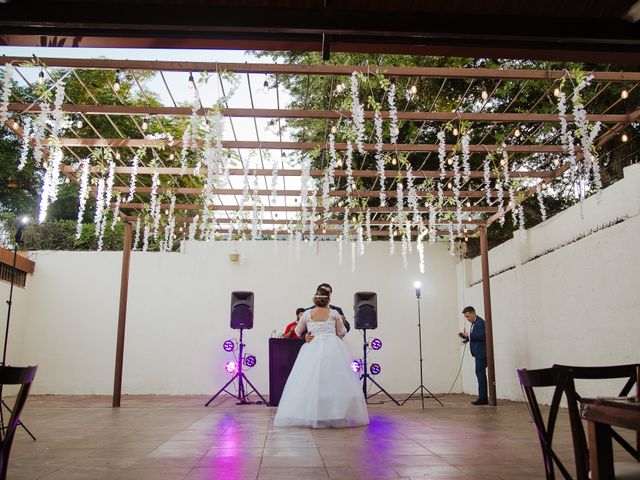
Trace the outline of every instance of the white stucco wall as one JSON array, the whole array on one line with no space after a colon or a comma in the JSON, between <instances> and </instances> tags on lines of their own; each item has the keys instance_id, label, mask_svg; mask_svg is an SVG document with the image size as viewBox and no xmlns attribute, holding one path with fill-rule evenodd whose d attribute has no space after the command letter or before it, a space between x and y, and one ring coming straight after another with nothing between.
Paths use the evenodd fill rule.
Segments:
<instances>
[{"instance_id":1,"label":"white stucco wall","mask_svg":"<svg viewBox=\"0 0 640 480\"><path fill-rule=\"evenodd\" d=\"M27 313L31 283L34 275L28 274L25 287L14 286L13 293L11 313L9 325L9 332L7 344L7 355L6 360L8 365L20 366L24 364L22 355L23 349L24 333L27 321ZM10 292L10 284L3 281L0 284L0 300L2 307L0 310L1 314L0 321L0 361L2 360L2 356L6 331L8 307L7 301L9 300Z\"/></svg>"},{"instance_id":2,"label":"white stucco wall","mask_svg":"<svg viewBox=\"0 0 640 480\"><path fill-rule=\"evenodd\" d=\"M339 267L336 242L303 243L298 264L294 247L282 242L248 242L241 248L242 264L232 263L228 257L234 247L226 242L188 242L181 253L167 254L136 252L132 253L124 365L123 394L213 394L229 379L223 368L230 355L222 350L223 340L238 336L229 326L230 291L235 290L255 291L255 328L244 333L248 351L259 357L257 366L248 371L249 378L264 395L268 393L268 339L275 328L280 334L294 317L295 307L309 305L316 286L323 281L334 287L333 303L342 307L353 324L353 294L358 291L377 291L379 328L368 336L382 338L383 349L370 355L370 360L382 364L382 373L377 379L391 392L411 392L419 385L419 362L417 330L417 304L413 284L417 278L423 282L422 315L425 383L432 392L448 391L458 367L456 278L455 259L448 254L448 244L425 245L427 273L419 276L415 247L409 261L409 268L404 270L398 247L391 258L386 243L374 242L368 246L364 257L359 257L356 272L351 272L350 252L345 249L343 265ZM69 394L108 394L112 392L122 253L37 252L37 274L32 279L24 338L23 361L40 365L34 393ZM361 333L353 328L345 339L355 359L362 356Z\"/></svg>"},{"instance_id":3,"label":"white stucco wall","mask_svg":"<svg viewBox=\"0 0 640 480\"><path fill-rule=\"evenodd\" d=\"M640 164L625 169L625 178L605 190L600 203L593 197L530 229L523 243L517 231L512 239L489 252L489 267L492 274L511 266L516 267L491 278L491 292L495 354L497 398L523 399L515 368L545 368L557 363L580 365L601 365L640 362L638 310L640 312L640 251ZM480 315L484 314L481 283L469 287L482 278L480 258L458 264L459 312L464 305L474 305ZM527 260L623 216L628 219L531 261ZM619 382L606 384L583 384L579 386L583 394L617 394ZM472 362L471 358L465 364L463 375L464 390L470 393L478 391Z\"/></svg>"}]
</instances>

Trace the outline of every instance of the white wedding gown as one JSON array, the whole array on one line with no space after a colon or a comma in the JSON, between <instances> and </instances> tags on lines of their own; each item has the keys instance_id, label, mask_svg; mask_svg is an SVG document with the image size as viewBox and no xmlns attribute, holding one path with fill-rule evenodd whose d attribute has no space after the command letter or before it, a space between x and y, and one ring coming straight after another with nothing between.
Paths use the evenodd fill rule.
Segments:
<instances>
[{"instance_id":1,"label":"white wedding gown","mask_svg":"<svg viewBox=\"0 0 640 480\"><path fill-rule=\"evenodd\" d=\"M332 310L328 319L323 322L312 321L309 309L303 313L296 327L296 332L299 336L306 329L315 336L313 340L302 346L296 361L285 386L274 421L274 426L298 426L318 428L327 427L350 427L369 424L369 418L363 393L358 378L351 368L352 358L346 346L337 334L346 334L338 313ZM342 326L342 331L337 331L337 325Z\"/></svg>"}]
</instances>

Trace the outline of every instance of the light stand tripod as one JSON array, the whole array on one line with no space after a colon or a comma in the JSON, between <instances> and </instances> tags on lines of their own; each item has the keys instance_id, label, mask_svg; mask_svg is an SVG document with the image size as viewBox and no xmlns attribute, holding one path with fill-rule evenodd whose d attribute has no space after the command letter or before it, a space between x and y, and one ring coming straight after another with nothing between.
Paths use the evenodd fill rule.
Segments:
<instances>
[{"instance_id":1,"label":"light stand tripod","mask_svg":"<svg viewBox=\"0 0 640 480\"><path fill-rule=\"evenodd\" d=\"M418 281L413 285L415 286L417 301L418 320L419 338L420 369L420 385L411 394L411 395L404 400L401 405L403 405L410 399L419 392L422 404L422 409L424 409L424 397L435 399L441 406L445 405L424 386L423 377L423 363L421 326L420 303L421 292L420 289L421 285ZM428 395L425 395L425 390Z\"/></svg>"},{"instance_id":2,"label":"light stand tripod","mask_svg":"<svg viewBox=\"0 0 640 480\"><path fill-rule=\"evenodd\" d=\"M0 365L6 366L6 360L8 340L9 328L11 315L13 288L14 289L17 258L18 245L23 242L23 233L28 219L25 217L18 226L16 232L14 240L13 259L13 263L11 273L9 298L6 302L8 306L2 362ZM3 385L0 384L0 429L4 435L4 433L7 427L4 421L4 417L2 409L3 405L10 413L14 413L2 398L3 390ZM35 437L20 420L19 424L35 442L36 441Z\"/></svg>"},{"instance_id":3,"label":"light stand tripod","mask_svg":"<svg viewBox=\"0 0 640 480\"><path fill-rule=\"evenodd\" d=\"M397 405L400 406L400 403L391 395L374 379L370 376L367 367L367 354L368 344L366 334L366 329L363 329L363 336L364 340L363 347L363 372L360 378L363 382L363 392L365 400L366 401L371 398L380 393L384 393L388 397ZM371 395L367 396L367 379L377 387L381 390Z\"/></svg>"},{"instance_id":4,"label":"light stand tripod","mask_svg":"<svg viewBox=\"0 0 640 480\"><path fill-rule=\"evenodd\" d=\"M208 406L220 393L224 392L238 399L237 405L246 405L258 402L250 402L247 400L249 395L254 392L259 396L263 404L268 405L267 401L253 385L246 376L243 371L243 362L244 358L243 353L244 346L243 339L243 328L240 329L239 354L239 360L237 366L237 372L215 395L214 394L204 406ZM225 389L236 379L238 379L238 388L237 395ZM252 389L250 392L246 393L244 382L246 382Z\"/></svg>"}]
</instances>

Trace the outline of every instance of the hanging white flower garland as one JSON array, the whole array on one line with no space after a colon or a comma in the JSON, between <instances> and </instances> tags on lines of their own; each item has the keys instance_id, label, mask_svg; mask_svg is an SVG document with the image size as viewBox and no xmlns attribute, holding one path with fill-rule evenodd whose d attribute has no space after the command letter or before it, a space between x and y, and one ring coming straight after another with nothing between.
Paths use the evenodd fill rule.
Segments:
<instances>
[{"instance_id":1,"label":"hanging white flower garland","mask_svg":"<svg viewBox=\"0 0 640 480\"><path fill-rule=\"evenodd\" d=\"M409 165L406 175L407 179L407 202L408 208L412 211L413 215L412 224L417 225L421 221L418 209L418 198L416 189L414 183L413 171L411 165Z\"/></svg>"},{"instance_id":2,"label":"hanging white flower garland","mask_svg":"<svg viewBox=\"0 0 640 480\"><path fill-rule=\"evenodd\" d=\"M2 96L2 100L0 104L0 123L5 123L8 119L8 106L12 88L12 80L14 67L9 63L5 63L4 68L3 87Z\"/></svg>"},{"instance_id":3,"label":"hanging white flower garland","mask_svg":"<svg viewBox=\"0 0 640 480\"><path fill-rule=\"evenodd\" d=\"M75 238L78 239L81 237L82 229L82 222L84 215L89 189L89 166L90 168L89 157L80 160L80 165L81 171L80 176L79 195L78 199L79 205L77 221Z\"/></svg>"},{"instance_id":4,"label":"hanging white flower garland","mask_svg":"<svg viewBox=\"0 0 640 480\"><path fill-rule=\"evenodd\" d=\"M376 153L375 155L378 174L378 178L380 186L379 197L381 206L386 206L385 179L385 167L384 156L382 151L383 147L382 136L382 118L377 110L374 114L374 126L376 142Z\"/></svg>"},{"instance_id":5,"label":"hanging white flower garland","mask_svg":"<svg viewBox=\"0 0 640 480\"><path fill-rule=\"evenodd\" d=\"M369 208L367 208L366 213L365 220L366 236L366 240L368 244L372 241L371 226L371 214Z\"/></svg>"},{"instance_id":6,"label":"hanging white flower garland","mask_svg":"<svg viewBox=\"0 0 640 480\"><path fill-rule=\"evenodd\" d=\"M126 202L133 202L136 187L137 173L139 159L137 155L134 155L132 162L132 170L130 176L130 188L129 193L126 199Z\"/></svg>"},{"instance_id":7,"label":"hanging white flower garland","mask_svg":"<svg viewBox=\"0 0 640 480\"><path fill-rule=\"evenodd\" d=\"M453 182L453 189L455 205L456 209L455 213L456 217L456 229L458 234L460 234L462 227L462 203L460 198L461 184L461 177L459 169L459 156L455 154L452 158L452 163L454 175Z\"/></svg>"},{"instance_id":8,"label":"hanging white flower garland","mask_svg":"<svg viewBox=\"0 0 640 480\"><path fill-rule=\"evenodd\" d=\"M150 230L150 225L146 222L146 218L145 220L145 225L143 235L143 246L142 251L144 252L148 251L149 244Z\"/></svg>"},{"instance_id":9,"label":"hanging white flower garland","mask_svg":"<svg viewBox=\"0 0 640 480\"><path fill-rule=\"evenodd\" d=\"M395 83L391 83L391 84L387 93L387 97L389 108L389 116L390 138L390 143L396 144L399 133L396 102L395 104L396 87Z\"/></svg>"},{"instance_id":10,"label":"hanging white flower garland","mask_svg":"<svg viewBox=\"0 0 640 480\"><path fill-rule=\"evenodd\" d=\"M55 82L55 88L54 109L52 113L53 122L53 126L51 130L51 136L55 138L57 137L59 132L62 127L64 118L62 110L62 105L65 97L64 82L60 79Z\"/></svg>"},{"instance_id":11,"label":"hanging white flower garland","mask_svg":"<svg viewBox=\"0 0 640 480\"><path fill-rule=\"evenodd\" d=\"M491 193L490 172L491 174L490 167L490 158L491 158L489 154L487 154L483 162L483 175L486 198L487 205L491 205Z\"/></svg>"},{"instance_id":12,"label":"hanging white flower garland","mask_svg":"<svg viewBox=\"0 0 640 480\"><path fill-rule=\"evenodd\" d=\"M446 174L446 152L445 133L442 129L437 133L438 145L438 149L439 167L440 173L439 178L440 180L438 184L438 197L439 205L444 205L444 193L442 185L444 181Z\"/></svg>"},{"instance_id":13,"label":"hanging white flower garland","mask_svg":"<svg viewBox=\"0 0 640 480\"><path fill-rule=\"evenodd\" d=\"M140 238L141 232L141 217L138 217L136 221L135 232L135 234L132 247L133 250L137 250L139 247Z\"/></svg>"},{"instance_id":14,"label":"hanging white flower garland","mask_svg":"<svg viewBox=\"0 0 640 480\"><path fill-rule=\"evenodd\" d=\"M436 223L436 217L437 213L434 206L431 202L429 205L429 220L428 227L429 243L433 244L437 241L436 234L437 236Z\"/></svg>"},{"instance_id":15,"label":"hanging white flower garland","mask_svg":"<svg viewBox=\"0 0 640 480\"><path fill-rule=\"evenodd\" d=\"M96 203L96 208L94 214L94 232L97 237L100 232L100 227L104 210L104 201L105 179L104 177L100 177L97 182Z\"/></svg>"},{"instance_id":16,"label":"hanging white flower garland","mask_svg":"<svg viewBox=\"0 0 640 480\"><path fill-rule=\"evenodd\" d=\"M498 204L498 210L499 220L500 226L503 226L505 222L504 194L503 190L502 181L499 176L496 181L495 187L497 192Z\"/></svg>"},{"instance_id":17,"label":"hanging white flower garland","mask_svg":"<svg viewBox=\"0 0 640 480\"><path fill-rule=\"evenodd\" d=\"M252 191L252 224L251 237L252 241L258 240L259 220L259 213L258 209L260 200L258 193L259 193L258 188L259 184L258 179L258 175L254 172L253 186Z\"/></svg>"},{"instance_id":18,"label":"hanging white flower garland","mask_svg":"<svg viewBox=\"0 0 640 480\"><path fill-rule=\"evenodd\" d=\"M167 223L165 230L165 251L171 252L173 249L174 236L175 226L175 212L176 198L175 194L171 193L170 196L170 205L168 218Z\"/></svg>"},{"instance_id":19,"label":"hanging white flower garland","mask_svg":"<svg viewBox=\"0 0 640 480\"><path fill-rule=\"evenodd\" d=\"M536 191L537 199L539 204L542 221L546 221L547 217L546 208L544 203L542 191L539 183L537 186L536 184Z\"/></svg>"},{"instance_id":20,"label":"hanging white flower garland","mask_svg":"<svg viewBox=\"0 0 640 480\"><path fill-rule=\"evenodd\" d=\"M196 236L198 222L199 220L199 215L195 215L193 218L191 223L189 227L188 237L189 241L194 241Z\"/></svg>"},{"instance_id":21,"label":"hanging white flower garland","mask_svg":"<svg viewBox=\"0 0 640 480\"><path fill-rule=\"evenodd\" d=\"M391 221L390 219L388 227L389 231L389 254L390 256L394 255L395 251L394 227L394 225L392 219Z\"/></svg>"},{"instance_id":22,"label":"hanging white flower garland","mask_svg":"<svg viewBox=\"0 0 640 480\"><path fill-rule=\"evenodd\" d=\"M20 159L18 167L18 171L22 170L26 164L28 158L28 154L30 146L31 124L32 124L30 118L27 118L24 123L23 130L23 136L21 140L21 144Z\"/></svg>"},{"instance_id":23,"label":"hanging white flower garland","mask_svg":"<svg viewBox=\"0 0 640 480\"><path fill-rule=\"evenodd\" d=\"M34 159L37 166L42 165L43 147L43 142L45 135L45 131L48 120L48 116L50 108L48 103L40 103L40 112L35 122L33 130L34 140Z\"/></svg>"},{"instance_id":24,"label":"hanging white flower garland","mask_svg":"<svg viewBox=\"0 0 640 480\"><path fill-rule=\"evenodd\" d=\"M425 228L421 228L417 237L416 244L417 251L419 256L419 270L421 274L425 274L424 261L424 247L423 240L429 231Z\"/></svg>"},{"instance_id":25,"label":"hanging white flower garland","mask_svg":"<svg viewBox=\"0 0 640 480\"><path fill-rule=\"evenodd\" d=\"M449 241L450 245L449 250L451 256L455 256L455 240L453 228L453 224L449 222L448 227Z\"/></svg>"},{"instance_id":26,"label":"hanging white flower garland","mask_svg":"<svg viewBox=\"0 0 640 480\"><path fill-rule=\"evenodd\" d=\"M358 76L357 72L352 72L350 83L350 88L352 104L352 117L356 138L356 146L360 154L365 155L366 153L364 149L363 142L365 134L364 115L364 108L359 99L359 95Z\"/></svg>"},{"instance_id":27,"label":"hanging white flower garland","mask_svg":"<svg viewBox=\"0 0 640 480\"><path fill-rule=\"evenodd\" d=\"M270 199L272 203L275 203L277 199L278 174L278 163L275 158L272 164L271 187L271 192Z\"/></svg>"},{"instance_id":28,"label":"hanging white flower garland","mask_svg":"<svg viewBox=\"0 0 640 480\"><path fill-rule=\"evenodd\" d=\"M113 212L113 216L111 226L111 230L113 231L117 223L120 219L119 216L121 201L121 195L122 194L118 193L116 195L116 199Z\"/></svg>"},{"instance_id":29,"label":"hanging white flower garland","mask_svg":"<svg viewBox=\"0 0 640 480\"><path fill-rule=\"evenodd\" d=\"M39 207L39 213L38 218L40 224L46 219L47 212L49 205L57 199L57 193L59 181L59 171L61 162L63 157L62 150L57 146L52 146L49 150L49 160L43 179L41 197Z\"/></svg>"},{"instance_id":30,"label":"hanging white flower garland","mask_svg":"<svg viewBox=\"0 0 640 480\"><path fill-rule=\"evenodd\" d=\"M470 132L464 132L461 139L462 151L462 164L463 178L463 182L467 182L471 177L470 156Z\"/></svg>"},{"instance_id":31,"label":"hanging white flower garland","mask_svg":"<svg viewBox=\"0 0 640 480\"><path fill-rule=\"evenodd\" d=\"M159 178L159 173L155 169L152 176L152 183L150 199L150 206L151 214L153 222L153 231L152 231L154 239L157 239L160 219L161 204L158 197L157 190L160 183Z\"/></svg>"}]
</instances>

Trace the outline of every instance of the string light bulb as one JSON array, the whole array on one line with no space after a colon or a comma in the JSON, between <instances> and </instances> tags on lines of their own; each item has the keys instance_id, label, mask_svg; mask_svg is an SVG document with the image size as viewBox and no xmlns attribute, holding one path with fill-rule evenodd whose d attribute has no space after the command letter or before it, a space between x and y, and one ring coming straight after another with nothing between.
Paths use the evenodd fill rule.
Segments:
<instances>
[{"instance_id":1,"label":"string light bulb","mask_svg":"<svg viewBox=\"0 0 640 480\"><path fill-rule=\"evenodd\" d=\"M561 93L561 91L559 87L555 87L554 91L553 93L555 97L559 97Z\"/></svg>"},{"instance_id":2,"label":"string light bulb","mask_svg":"<svg viewBox=\"0 0 640 480\"><path fill-rule=\"evenodd\" d=\"M557 158L554 158L553 163L555 167L559 166L560 162L561 161Z\"/></svg>"},{"instance_id":3,"label":"string light bulb","mask_svg":"<svg viewBox=\"0 0 640 480\"><path fill-rule=\"evenodd\" d=\"M269 92L269 85L267 77L265 75L265 79L263 85L263 93L265 93L265 94Z\"/></svg>"},{"instance_id":4,"label":"string light bulb","mask_svg":"<svg viewBox=\"0 0 640 480\"><path fill-rule=\"evenodd\" d=\"M623 88L622 92L621 90L621 98L623 99L627 99L629 95L628 90L626 88Z\"/></svg>"},{"instance_id":5,"label":"string light bulb","mask_svg":"<svg viewBox=\"0 0 640 480\"><path fill-rule=\"evenodd\" d=\"M41 67L41 69L38 75L38 82L40 85L44 84L45 78L43 69Z\"/></svg>"},{"instance_id":6,"label":"string light bulb","mask_svg":"<svg viewBox=\"0 0 640 480\"><path fill-rule=\"evenodd\" d=\"M459 132L458 128L456 127L454 127L452 132L454 136L458 136Z\"/></svg>"},{"instance_id":7,"label":"string light bulb","mask_svg":"<svg viewBox=\"0 0 640 480\"><path fill-rule=\"evenodd\" d=\"M392 156L391 161L392 165L397 165L397 158L394 156Z\"/></svg>"},{"instance_id":8,"label":"string light bulb","mask_svg":"<svg viewBox=\"0 0 640 480\"><path fill-rule=\"evenodd\" d=\"M115 158L116 160L120 160L121 159L121 155L119 151L118 150L115 154Z\"/></svg>"},{"instance_id":9,"label":"string light bulb","mask_svg":"<svg viewBox=\"0 0 640 480\"><path fill-rule=\"evenodd\" d=\"M194 89L195 87L195 81L192 73L190 72L188 79L188 88L190 89Z\"/></svg>"},{"instance_id":10,"label":"string light bulb","mask_svg":"<svg viewBox=\"0 0 640 480\"><path fill-rule=\"evenodd\" d=\"M451 157L450 156L447 160L447 164L450 165L452 165L453 161Z\"/></svg>"},{"instance_id":11,"label":"string light bulb","mask_svg":"<svg viewBox=\"0 0 640 480\"><path fill-rule=\"evenodd\" d=\"M469 209L471 207L471 203L472 202L468 201L467 200L466 205Z\"/></svg>"},{"instance_id":12,"label":"string light bulb","mask_svg":"<svg viewBox=\"0 0 640 480\"><path fill-rule=\"evenodd\" d=\"M410 88L410 92L412 95L416 95L418 90L417 86L414 83Z\"/></svg>"},{"instance_id":13,"label":"string light bulb","mask_svg":"<svg viewBox=\"0 0 640 480\"><path fill-rule=\"evenodd\" d=\"M621 141L623 142L627 142L628 140L628 136L626 132L623 132L621 136Z\"/></svg>"},{"instance_id":14,"label":"string light bulb","mask_svg":"<svg viewBox=\"0 0 640 480\"><path fill-rule=\"evenodd\" d=\"M148 129L148 122L145 120L143 120L141 127L142 130L145 131Z\"/></svg>"},{"instance_id":15,"label":"string light bulb","mask_svg":"<svg viewBox=\"0 0 640 480\"><path fill-rule=\"evenodd\" d=\"M119 92L121 87L120 82L120 70L116 70L115 81L113 85L113 89L115 92Z\"/></svg>"},{"instance_id":16,"label":"string light bulb","mask_svg":"<svg viewBox=\"0 0 640 480\"><path fill-rule=\"evenodd\" d=\"M78 119L76 122L76 128L79 129L83 127L83 123L82 120Z\"/></svg>"},{"instance_id":17,"label":"string light bulb","mask_svg":"<svg viewBox=\"0 0 640 480\"><path fill-rule=\"evenodd\" d=\"M342 83L338 83L335 88L336 93L342 93L344 91L345 87L346 86Z\"/></svg>"},{"instance_id":18,"label":"string light bulb","mask_svg":"<svg viewBox=\"0 0 640 480\"><path fill-rule=\"evenodd\" d=\"M500 165L504 167L506 165L506 161L503 157L500 161Z\"/></svg>"},{"instance_id":19,"label":"string light bulb","mask_svg":"<svg viewBox=\"0 0 640 480\"><path fill-rule=\"evenodd\" d=\"M323 234L326 234L326 228L323 228L322 231Z\"/></svg>"},{"instance_id":20,"label":"string light bulb","mask_svg":"<svg viewBox=\"0 0 640 480\"><path fill-rule=\"evenodd\" d=\"M514 132L514 136L517 138L521 136L521 131L517 126Z\"/></svg>"},{"instance_id":21,"label":"string light bulb","mask_svg":"<svg viewBox=\"0 0 640 480\"><path fill-rule=\"evenodd\" d=\"M172 152L169 156L169 160L174 160L175 158L175 156Z\"/></svg>"},{"instance_id":22,"label":"string light bulb","mask_svg":"<svg viewBox=\"0 0 640 480\"><path fill-rule=\"evenodd\" d=\"M482 88L481 95L482 99L486 101L487 100L489 95L488 91L484 82L482 82Z\"/></svg>"},{"instance_id":23,"label":"string light bulb","mask_svg":"<svg viewBox=\"0 0 640 480\"><path fill-rule=\"evenodd\" d=\"M337 129L335 125L331 127L331 133L334 134L337 132Z\"/></svg>"},{"instance_id":24,"label":"string light bulb","mask_svg":"<svg viewBox=\"0 0 640 480\"><path fill-rule=\"evenodd\" d=\"M450 189L452 188L452 183L450 182L447 183L447 188Z\"/></svg>"}]
</instances>

